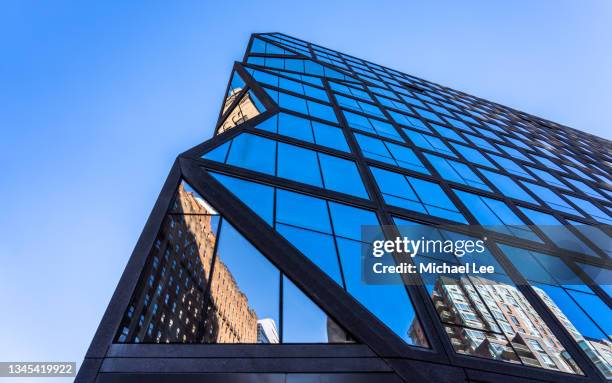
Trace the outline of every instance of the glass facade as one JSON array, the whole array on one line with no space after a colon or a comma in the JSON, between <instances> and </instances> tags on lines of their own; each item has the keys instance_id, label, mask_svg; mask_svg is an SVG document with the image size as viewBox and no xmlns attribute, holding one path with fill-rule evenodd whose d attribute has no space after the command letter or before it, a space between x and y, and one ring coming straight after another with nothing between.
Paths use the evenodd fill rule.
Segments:
<instances>
[{"instance_id":1,"label":"glass facade","mask_svg":"<svg viewBox=\"0 0 612 383\"><path fill-rule=\"evenodd\" d=\"M279 260L260 248L263 240L289 244L291 252L274 256L297 257L335 290L343 305L365 310L364 327L375 322L397 349L412 353L411 358L426 360L431 353L442 355L445 347L452 356L445 363L495 372L500 365L537 372L542 380L561 381L565 378L612 379L611 242L612 230L612 142L385 67L279 33L254 34L243 61L235 63L222 104L215 137L180 157L193 168L174 192L172 205L167 209L114 338L114 343L246 343L325 343L370 345L367 335L344 324L337 304L321 301L316 286L305 288ZM487 246L481 261L496 266L496 272L484 278L470 275L418 275L410 283L398 276L393 283L376 285L364 282L361 258L370 246L361 233L364 226L382 228L387 238L407 227L433 227L440 240L486 238ZM240 230L215 202L227 198L235 208L250 211ZM437 261L463 266L468 258L433 256L414 259L413 264ZM186 183L204 173L213 191L194 190ZM271 233L267 239L259 235L263 225Z\"/></svg>"}]
</instances>

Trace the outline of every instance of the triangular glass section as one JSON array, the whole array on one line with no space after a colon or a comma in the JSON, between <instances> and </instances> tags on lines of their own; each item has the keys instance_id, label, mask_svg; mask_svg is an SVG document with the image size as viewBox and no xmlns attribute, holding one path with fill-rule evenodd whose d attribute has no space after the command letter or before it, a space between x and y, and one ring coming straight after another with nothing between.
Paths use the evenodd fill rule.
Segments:
<instances>
[{"instance_id":1,"label":"triangular glass section","mask_svg":"<svg viewBox=\"0 0 612 383\"><path fill-rule=\"evenodd\" d=\"M379 222L374 212L330 201L323 199L225 175L208 172L218 180L232 193L239 198L340 286L407 343L416 346L428 347L428 342L405 287L396 275L397 279L386 284L368 284L362 280L361 253L369 244L362 241L361 234L361 226L378 226ZM257 197L253 198L252 190L258 190Z\"/></svg>"},{"instance_id":2,"label":"triangular glass section","mask_svg":"<svg viewBox=\"0 0 612 383\"><path fill-rule=\"evenodd\" d=\"M247 121L265 112L266 108L257 97L252 89L248 89L240 98L240 101L236 104L233 99L227 106L229 109L231 105L235 105L231 109L224 111L224 115L226 116L218 130L217 135L223 132Z\"/></svg>"},{"instance_id":3,"label":"triangular glass section","mask_svg":"<svg viewBox=\"0 0 612 383\"><path fill-rule=\"evenodd\" d=\"M116 343L189 343L193 344L230 343L341 343L352 342L351 337L316 305L205 200L183 181L179 186L154 243L115 338Z\"/></svg>"},{"instance_id":4,"label":"triangular glass section","mask_svg":"<svg viewBox=\"0 0 612 383\"><path fill-rule=\"evenodd\" d=\"M246 87L246 82L242 78L237 71L234 70L232 74L230 82L226 96L224 102L222 110L222 116L226 112L229 107L239 95Z\"/></svg>"},{"instance_id":5,"label":"triangular glass section","mask_svg":"<svg viewBox=\"0 0 612 383\"><path fill-rule=\"evenodd\" d=\"M276 45L262 40L258 38L254 38L253 41L250 52L252 54L278 55L295 55L295 53L286 50Z\"/></svg>"},{"instance_id":6,"label":"triangular glass section","mask_svg":"<svg viewBox=\"0 0 612 383\"><path fill-rule=\"evenodd\" d=\"M202 158L222 163L226 161L227 156L229 149L231 141L229 141L222 144L211 150L202 156Z\"/></svg>"}]
</instances>

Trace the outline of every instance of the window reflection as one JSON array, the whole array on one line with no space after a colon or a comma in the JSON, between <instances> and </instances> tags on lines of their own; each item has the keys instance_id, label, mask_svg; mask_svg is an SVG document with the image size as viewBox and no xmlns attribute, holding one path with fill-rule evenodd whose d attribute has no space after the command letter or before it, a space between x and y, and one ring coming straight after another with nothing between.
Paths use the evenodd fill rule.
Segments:
<instances>
[{"instance_id":1,"label":"window reflection","mask_svg":"<svg viewBox=\"0 0 612 383\"><path fill-rule=\"evenodd\" d=\"M612 343L609 338L611 312L609 307L598 298L588 286L584 285L578 277L558 258L535 252L505 245L499 245L501 249L528 281L533 289L548 307L604 376L608 379L612 379Z\"/></svg>"},{"instance_id":2,"label":"window reflection","mask_svg":"<svg viewBox=\"0 0 612 383\"><path fill-rule=\"evenodd\" d=\"M434 253L432 258L420 255L412 259L417 263L444 262L458 264L474 262L480 265L493 265L497 273L481 277L463 274L421 274L440 319L456 352L469 355L538 367L570 373L581 373L579 368L539 315L507 275L489 251L471 257L457 257L443 252L439 254ZM476 239L458 233L429 227L396 218L395 222L403 236L422 234L429 238L454 241L469 239Z\"/></svg>"},{"instance_id":3,"label":"window reflection","mask_svg":"<svg viewBox=\"0 0 612 383\"><path fill-rule=\"evenodd\" d=\"M199 195L184 182L178 187L173 203L163 222L115 339L118 343L272 343L290 342L313 343L339 343L352 342L351 337L306 296L224 219ZM281 308L281 294L285 298ZM281 311L285 319L281 324ZM284 333L288 339L282 339Z\"/></svg>"},{"instance_id":4,"label":"window reflection","mask_svg":"<svg viewBox=\"0 0 612 383\"><path fill-rule=\"evenodd\" d=\"M229 113L218 130L217 134L219 134L238 125L243 123L264 112L266 109L256 96L252 90L249 90L244 93L238 93L234 92L228 95L224 104L223 114ZM238 97L241 97L239 102L234 107L231 111L227 112L227 110L235 101Z\"/></svg>"}]
</instances>

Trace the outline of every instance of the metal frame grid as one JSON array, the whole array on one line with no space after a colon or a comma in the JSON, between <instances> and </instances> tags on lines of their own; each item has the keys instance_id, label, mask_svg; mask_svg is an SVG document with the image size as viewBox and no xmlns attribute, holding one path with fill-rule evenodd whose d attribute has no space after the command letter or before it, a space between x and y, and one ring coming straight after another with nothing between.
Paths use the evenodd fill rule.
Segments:
<instances>
[{"instance_id":1,"label":"metal frame grid","mask_svg":"<svg viewBox=\"0 0 612 383\"><path fill-rule=\"evenodd\" d=\"M313 373L332 376L338 381L394 381L398 379L405 381L543 381L586 382L606 381L556 317L551 313L497 246L488 246L496 259L584 372L582 376L468 356L455 353L424 286L408 276L406 288L430 345L429 349L408 346L366 309L342 290L327 276L210 175L209 170L374 211L382 225L393 225L393 216L435 226L454 225L458 223L386 204L371 171L371 166L437 183L465 217L469 224L478 227L478 221L451 189L459 190L502 201L524 222L530 222L518 207L525 207L552 215L599 256L591 256L560 249L538 229L533 229L545 242L538 244L481 228L480 233L498 242L557 256L588 285L610 307L612 300L575 262L605 268L611 267L607 254L567 222L568 218L586 224L599 224L586 214L581 218L552 209L538 196L524 188L538 205L444 179L423 155L429 153L464 164L477 174L476 169L487 167L467 161L450 143L465 143L444 137L434 128L429 134L446 143L456 157L414 145L400 124L393 119L389 111L411 115L427 126L432 126L430 120L419 115L416 108L403 101L402 93L438 108L424 107L427 112L466 121L479 129L468 133L488 142L513 148L526 158L543 157L557 166L578 167L569 159L577 158L590 178L585 179L574 173L553 171L536 159L529 162L500 150L496 152L470 145L490 161L491 153L519 164L583 182L596 190L607 192L604 200L591 197L569 182L559 181L568 187L562 189L546 183L530 171L533 180L497 168L491 169L517 182L523 180L585 200L605 211L612 208L609 180L612 144L606 140L399 72L278 33L252 34L242 62L236 62L233 69L247 84L224 113L219 113L216 136L178 156L101 322L76 381L126 381L145 376L151 381L165 381L179 372L182 377L207 378L211 381L240 381L244 378L289 379L285 374ZM181 179L185 180L212 205L316 303L355 337L359 345L198 345L114 344L113 340L156 235ZM365 199L205 159L202 155L244 132L355 161L370 199ZM263 88L280 91L315 102L321 100L255 81L248 71L255 69L285 77L255 59L308 59L345 77L344 81L322 75L308 74L321 80L339 123L333 123L279 107ZM346 152L255 128L258 124L280 111L341 128L350 150ZM351 128L337 99L337 94L350 98L355 96L331 90L330 81L347 85L356 84L371 100L398 133L399 140ZM364 155L353 132L411 148L428 171L428 175L369 158ZM266 112L221 133L217 130L248 90L252 91L265 107ZM282 54L250 53L255 39L285 50ZM401 109L379 102L380 92L396 99ZM463 138L466 131L440 119L436 124L451 129ZM498 190L487 178L480 177L492 191ZM377 118L365 112L349 110L364 117ZM560 195L567 204L580 211L580 207ZM398 235L398 231L385 234L391 237ZM303 73L281 69L294 75Z\"/></svg>"}]
</instances>

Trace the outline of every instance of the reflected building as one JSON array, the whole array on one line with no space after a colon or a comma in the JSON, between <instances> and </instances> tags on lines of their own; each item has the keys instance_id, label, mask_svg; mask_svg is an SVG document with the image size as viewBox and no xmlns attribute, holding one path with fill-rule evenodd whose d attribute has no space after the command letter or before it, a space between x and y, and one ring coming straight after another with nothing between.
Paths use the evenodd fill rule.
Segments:
<instances>
[{"instance_id":1,"label":"reflected building","mask_svg":"<svg viewBox=\"0 0 612 383\"><path fill-rule=\"evenodd\" d=\"M220 127L218 133L220 133L226 130L243 123L252 118L262 113L265 109L254 94L251 92L246 92L243 97L240 88L232 89L231 93L224 102L223 115L225 115L228 109L238 98L239 100L236 106L229 111L224 121Z\"/></svg>"},{"instance_id":2,"label":"reflected building","mask_svg":"<svg viewBox=\"0 0 612 383\"><path fill-rule=\"evenodd\" d=\"M510 285L480 277L463 277L459 279L452 279L448 277L439 277L431 296L442 322L455 325L445 327L452 343L457 352L491 358L518 362L517 357L527 365L573 373L581 371L541 318L516 287Z\"/></svg>"},{"instance_id":3,"label":"reflected building","mask_svg":"<svg viewBox=\"0 0 612 383\"><path fill-rule=\"evenodd\" d=\"M124 343L257 343L257 315L249 306L248 298L242 292L225 264L217 258L212 262L216 242L218 218L212 207L194 193L186 190L185 184L180 184L173 207L167 216L149 257L150 262L125 316L117 341Z\"/></svg>"},{"instance_id":4,"label":"reflected building","mask_svg":"<svg viewBox=\"0 0 612 383\"><path fill-rule=\"evenodd\" d=\"M279 343L279 336L276 324L273 319L267 318L257 321L257 343Z\"/></svg>"},{"instance_id":5,"label":"reflected building","mask_svg":"<svg viewBox=\"0 0 612 383\"><path fill-rule=\"evenodd\" d=\"M540 288L536 287L534 289L544 302L559 320L565 328L584 351L600 370L604 371L604 375L612 377L612 342L608 339L594 339L583 336L554 301L545 291Z\"/></svg>"}]
</instances>

